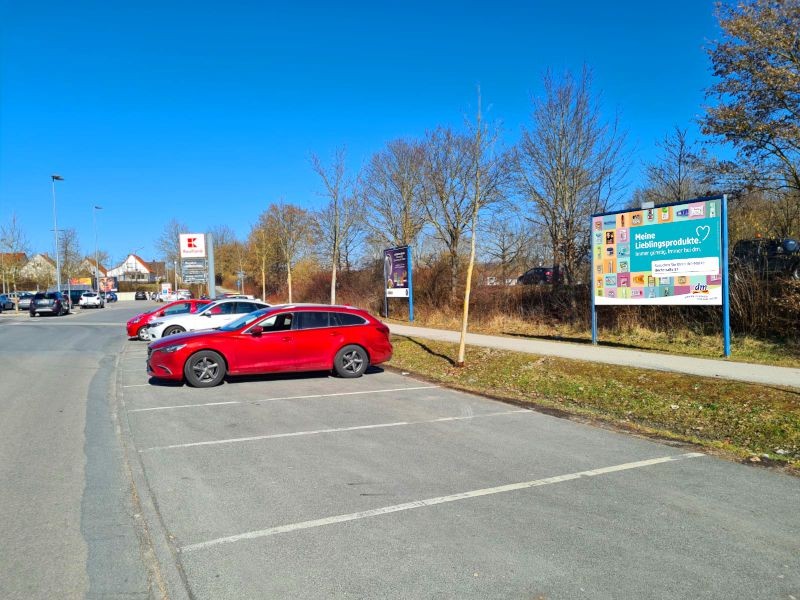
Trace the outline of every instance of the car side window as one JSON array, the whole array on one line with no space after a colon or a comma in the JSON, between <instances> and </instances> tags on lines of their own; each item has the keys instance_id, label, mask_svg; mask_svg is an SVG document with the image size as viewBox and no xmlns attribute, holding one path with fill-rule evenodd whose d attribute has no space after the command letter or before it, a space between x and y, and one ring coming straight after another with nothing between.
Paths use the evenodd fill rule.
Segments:
<instances>
[{"instance_id":1,"label":"car side window","mask_svg":"<svg viewBox=\"0 0 800 600\"><path fill-rule=\"evenodd\" d=\"M229 303L230 306L235 306L234 314L246 314L254 311L260 308L252 303L248 302L237 302L233 303Z\"/></svg>"},{"instance_id":2,"label":"car side window","mask_svg":"<svg viewBox=\"0 0 800 600\"><path fill-rule=\"evenodd\" d=\"M341 326L362 325L367 322L360 316L348 313L330 313L331 326Z\"/></svg>"},{"instance_id":3,"label":"car side window","mask_svg":"<svg viewBox=\"0 0 800 600\"><path fill-rule=\"evenodd\" d=\"M291 313L282 313L275 315L271 315L257 324L264 329L264 333L290 330L292 328L292 324L294 320L294 315Z\"/></svg>"},{"instance_id":4,"label":"car side window","mask_svg":"<svg viewBox=\"0 0 800 600\"><path fill-rule=\"evenodd\" d=\"M298 322L297 329L313 329L329 327L329 313L320 311L310 311L308 312L304 312L298 313Z\"/></svg>"},{"instance_id":5,"label":"car side window","mask_svg":"<svg viewBox=\"0 0 800 600\"><path fill-rule=\"evenodd\" d=\"M181 304L172 306L164 311L165 316L166 315L181 314L189 312L190 308L190 303L181 303Z\"/></svg>"}]
</instances>

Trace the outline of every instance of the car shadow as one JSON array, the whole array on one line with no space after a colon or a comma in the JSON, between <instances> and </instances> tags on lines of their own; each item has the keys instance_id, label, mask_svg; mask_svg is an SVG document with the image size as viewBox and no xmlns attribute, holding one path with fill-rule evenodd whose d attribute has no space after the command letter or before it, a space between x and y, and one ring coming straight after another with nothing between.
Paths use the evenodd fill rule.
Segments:
<instances>
[{"instance_id":1,"label":"car shadow","mask_svg":"<svg viewBox=\"0 0 800 600\"><path fill-rule=\"evenodd\" d=\"M149 377L148 383L153 386L158 387L177 388L182 387L186 384L182 381L169 380L154 378L156 377Z\"/></svg>"},{"instance_id":2,"label":"car shadow","mask_svg":"<svg viewBox=\"0 0 800 600\"><path fill-rule=\"evenodd\" d=\"M310 372L287 373L262 374L256 375L227 375L224 381L228 384L251 382L285 381L315 379L325 379L331 377L337 377L329 371L308 371ZM363 376L368 376L383 373L385 369L375 366L369 366Z\"/></svg>"}]
</instances>

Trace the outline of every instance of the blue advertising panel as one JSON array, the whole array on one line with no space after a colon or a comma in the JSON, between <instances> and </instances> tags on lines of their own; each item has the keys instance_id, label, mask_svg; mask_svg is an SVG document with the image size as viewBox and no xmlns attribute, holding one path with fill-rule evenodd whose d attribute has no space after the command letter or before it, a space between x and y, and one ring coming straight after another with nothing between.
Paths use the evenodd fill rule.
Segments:
<instances>
[{"instance_id":1,"label":"blue advertising panel","mask_svg":"<svg viewBox=\"0 0 800 600\"><path fill-rule=\"evenodd\" d=\"M723 305L722 275L723 269L722 198L696 200L665 206L597 215L592 216L592 278L593 300L595 305L659 304L664 305Z\"/></svg>"},{"instance_id":2,"label":"blue advertising panel","mask_svg":"<svg viewBox=\"0 0 800 600\"><path fill-rule=\"evenodd\" d=\"M409 254L407 246L384 249L385 296L390 297L398 297L409 298Z\"/></svg>"}]
</instances>

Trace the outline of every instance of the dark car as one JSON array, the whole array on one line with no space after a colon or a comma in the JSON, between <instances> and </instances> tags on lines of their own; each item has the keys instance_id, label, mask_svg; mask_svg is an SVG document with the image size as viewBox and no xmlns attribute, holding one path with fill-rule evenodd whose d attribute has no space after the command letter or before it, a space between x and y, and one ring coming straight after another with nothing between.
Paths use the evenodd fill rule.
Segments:
<instances>
[{"instance_id":1,"label":"dark car","mask_svg":"<svg viewBox=\"0 0 800 600\"><path fill-rule=\"evenodd\" d=\"M140 290L135 292L135 300L147 300L148 298L147 293L144 291Z\"/></svg>"},{"instance_id":2,"label":"dark car","mask_svg":"<svg viewBox=\"0 0 800 600\"><path fill-rule=\"evenodd\" d=\"M104 299L106 303L110 303L115 302L118 300L116 293L108 291L109 292L100 292L101 295Z\"/></svg>"},{"instance_id":3,"label":"dark car","mask_svg":"<svg viewBox=\"0 0 800 600\"><path fill-rule=\"evenodd\" d=\"M70 304L68 296L62 292L54 291L49 292L39 292L35 294L30 303L29 313L31 317L43 314L47 314L59 316L70 313Z\"/></svg>"},{"instance_id":4,"label":"dark car","mask_svg":"<svg viewBox=\"0 0 800 600\"><path fill-rule=\"evenodd\" d=\"M12 310L16 307L13 301L8 295L4 294L0 294L0 313L4 310Z\"/></svg>"},{"instance_id":5,"label":"dark car","mask_svg":"<svg viewBox=\"0 0 800 600\"><path fill-rule=\"evenodd\" d=\"M547 267L541 266L532 268L527 271L517 279L517 283L525 285L552 284L555 281L561 281L560 273L557 267Z\"/></svg>"},{"instance_id":6,"label":"dark car","mask_svg":"<svg viewBox=\"0 0 800 600\"><path fill-rule=\"evenodd\" d=\"M29 310L31 301L34 297L34 293L27 292L23 292L18 295L18 306L19 310Z\"/></svg>"},{"instance_id":7,"label":"dark car","mask_svg":"<svg viewBox=\"0 0 800 600\"><path fill-rule=\"evenodd\" d=\"M749 269L762 278L773 277L787 277L800 280L800 242L789 238L779 239L756 238L737 241L733 248L731 266L735 269Z\"/></svg>"}]
</instances>

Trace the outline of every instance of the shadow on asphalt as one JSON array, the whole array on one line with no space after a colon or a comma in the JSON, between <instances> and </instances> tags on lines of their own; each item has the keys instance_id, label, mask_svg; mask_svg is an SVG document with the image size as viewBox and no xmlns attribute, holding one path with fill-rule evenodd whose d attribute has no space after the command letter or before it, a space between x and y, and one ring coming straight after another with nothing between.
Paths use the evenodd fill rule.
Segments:
<instances>
[{"instance_id":1,"label":"shadow on asphalt","mask_svg":"<svg viewBox=\"0 0 800 600\"><path fill-rule=\"evenodd\" d=\"M237 376L226 375L224 382L227 384L233 384L251 382L288 381L306 379L324 379L332 376L330 371L319 371L315 372L287 373L262 374L258 375L235 375ZM158 387L176 388L186 386L185 382L181 381L167 380L162 380L152 377L148 380L148 384ZM368 376L383 373L385 369L375 366L369 366L363 376Z\"/></svg>"}]
</instances>

